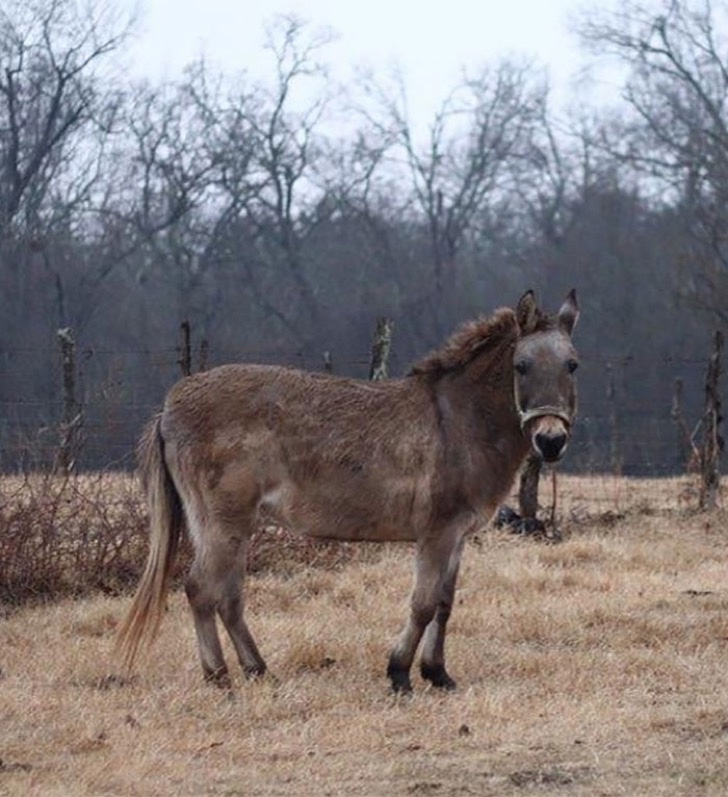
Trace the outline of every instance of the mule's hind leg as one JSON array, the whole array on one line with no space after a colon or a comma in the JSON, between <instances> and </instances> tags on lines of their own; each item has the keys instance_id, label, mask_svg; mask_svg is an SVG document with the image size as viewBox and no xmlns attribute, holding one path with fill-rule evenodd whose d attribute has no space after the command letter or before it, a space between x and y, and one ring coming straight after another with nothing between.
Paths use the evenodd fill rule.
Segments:
<instances>
[{"instance_id":1,"label":"mule's hind leg","mask_svg":"<svg viewBox=\"0 0 728 797\"><path fill-rule=\"evenodd\" d=\"M266 672L266 665L246 624L243 617L243 585L245 570L248 539L244 538L240 543L233 562L225 581L218 611L236 650L238 658L247 677L254 677L262 675Z\"/></svg>"},{"instance_id":2,"label":"mule's hind leg","mask_svg":"<svg viewBox=\"0 0 728 797\"><path fill-rule=\"evenodd\" d=\"M224 687L230 687L230 682L227 667L225 663L216 625L216 613L218 598L216 591L211 584L206 560L198 553L185 583L185 590L193 616L200 659L205 679Z\"/></svg>"},{"instance_id":3,"label":"mule's hind leg","mask_svg":"<svg viewBox=\"0 0 728 797\"><path fill-rule=\"evenodd\" d=\"M455 688L456 684L445 668L444 646L447 622L450 616L453 604L457 578L464 541L463 537L451 555L449 566L442 585L440 598L433 618L424 632L420 669L422 677L431 682L434 686L450 690Z\"/></svg>"},{"instance_id":4,"label":"mule's hind leg","mask_svg":"<svg viewBox=\"0 0 728 797\"><path fill-rule=\"evenodd\" d=\"M213 531L208 527L207 545L204 550L198 552L185 586L194 619L202 668L206 679L224 686L230 686L228 670L224 660L216 623L216 614L219 614L232 641L241 664L247 675L259 675L265 672L266 666L243 619L241 589L244 570L247 538L241 539L238 528L232 529L216 524Z\"/></svg>"},{"instance_id":5,"label":"mule's hind leg","mask_svg":"<svg viewBox=\"0 0 728 797\"><path fill-rule=\"evenodd\" d=\"M437 538L428 539L420 542L417 550L415 584L412 593L409 619L400 635L390 656L387 673L391 681L393 692L411 692L410 671L417 648L428 625L432 622L438 607L442 602L443 587L447 578L453 553L460 546L459 537L454 530ZM441 630L444 638L444 624Z\"/></svg>"}]
</instances>

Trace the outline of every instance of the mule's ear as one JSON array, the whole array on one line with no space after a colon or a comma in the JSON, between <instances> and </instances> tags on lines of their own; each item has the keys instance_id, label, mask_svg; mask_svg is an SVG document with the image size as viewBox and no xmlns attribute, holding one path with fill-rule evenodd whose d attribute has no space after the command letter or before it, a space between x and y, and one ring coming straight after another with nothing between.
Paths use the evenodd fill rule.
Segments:
<instances>
[{"instance_id":1,"label":"mule's ear","mask_svg":"<svg viewBox=\"0 0 728 797\"><path fill-rule=\"evenodd\" d=\"M579 316L579 311L575 289L571 289L558 313L558 322L560 327L569 335L571 335L577 323Z\"/></svg>"},{"instance_id":2,"label":"mule's ear","mask_svg":"<svg viewBox=\"0 0 728 797\"><path fill-rule=\"evenodd\" d=\"M521 334L528 334L534 330L539 317L539 311L533 290L528 290L519 300L516 310L516 315Z\"/></svg>"}]
</instances>

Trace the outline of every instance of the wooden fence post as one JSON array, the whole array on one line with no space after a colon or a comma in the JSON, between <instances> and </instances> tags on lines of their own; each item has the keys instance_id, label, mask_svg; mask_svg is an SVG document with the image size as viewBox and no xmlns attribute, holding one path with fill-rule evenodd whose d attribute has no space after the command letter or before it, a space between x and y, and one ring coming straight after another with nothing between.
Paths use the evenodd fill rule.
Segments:
<instances>
[{"instance_id":1,"label":"wooden fence post","mask_svg":"<svg viewBox=\"0 0 728 797\"><path fill-rule=\"evenodd\" d=\"M370 381L376 381L383 380L388 378L388 363L391 347L393 323L391 319L380 317L377 322L372 345L369 376Z\"/></svg>"},{"instance_id":2,"label":"wooden fence post","mask_svg":"<svg viewBox=\"0 0 728 797\"><path fill-rule=\"evenodd\" d=\"M682 378L676 378L674 384L674 391L670 414L677 428L677 438L678 458L681 464L687 466L689 456L688 451L689 433L682 408L683 382Z\"/></svg>"},{"instance_id":3,"label":"wooden fence post","mask_svg":"<svg viewBox=\"0 0 728 797\"><path fill-rule=\"evenodd\" d=\"M80 433L82 422L82 415L76 392L76 375L75 342L71 328L62 328L57 331L57 337L61 351L63 405L62 420L59 430L59 442L55 468L64 474L68 474L73 468L80 443Z\"/></svg>"},{"instance_id":4,"label":"wooden fence post","mask_svg":"<svg viewBox=\"0 0 728 797\"><path fill-rule=\"evenodd\" d=\"M701 471L701 485L699 503L701 509L712 509L717 506L720 482L719 461L724 445L720 430L722 422L720 388L719 383L723 345L724 341L722 332L718 329L714 336L713 352L710 357L706 374L705 391L706 398L704 420L704 436L700 459Z\"/></svg>"},{"instance_id":5,"label":"wooden fence post","mask_svg":"<svg viewBox=\"0 0 728 797\"><path fill-rule=\"evenodd\" d=\"M697 429L691 433L685 417L682 400L684 384L682 378L675 378L674 391L670 414L677 427L677 441L678 459L685 468L686 472L695 472L700 461L700 452L694 441L694 437Z\"/></svg>"},{"instance_id":6,"label":"wooden fence post","mask_svg":"<svg viewBox=\"0 0 728 797\"><path fill-rule=\"evenodd\" d=\"M192 371L191 331L189 321L185 320L180 324L181 339L178 348L179 355L178 362L181 368L183 377L189 376Z\"/></svg>"},{"instance_id":7,"label":"wooden fence post","mask_svg":"<svg viewBox=\"0 0 728 797\"><path fill-rule=\"evenodd\" d=\"M322 353L324 371L329 374L333 374L333 363L331 354L329 350L327 350Z\"/></svg>"},{"instance_id":8,"label":"wooden fence post","mask_svg":"<svg viewBox=\"0 0 728 797\"><path fill-rule=\"evenodd\" d=\"M207 370L208 365L209 347L209 343L207 339L203 339L200 344L199 348L198 359L198 371L202 372L203 371Z\"/></svg>"},{"instance_id":9,"label":"wooden fence post","mask_svg":"<svg viewBox=\"0 0 728 797\"><path fill-rule=\"evenodd\" d=\"M622 463L620 447L619 423L618 416L616 396L616 390L612 363L607 363L607 398L609 405L610 447L610 460L612 471L615 476L620 476L622 472Z\"/></svg>"}]
</instances>

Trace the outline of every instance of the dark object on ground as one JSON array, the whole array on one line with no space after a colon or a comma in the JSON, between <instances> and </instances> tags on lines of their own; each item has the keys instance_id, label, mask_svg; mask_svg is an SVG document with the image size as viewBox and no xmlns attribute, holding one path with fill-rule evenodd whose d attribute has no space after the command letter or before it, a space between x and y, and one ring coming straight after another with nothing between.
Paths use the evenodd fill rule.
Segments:
<instances>
[{"instance_id":1,"label":"dark object on ground","mask_svg":"<svg viewBox=\"0 0 728 797\"><path fill-rule=\"evenodd\" d=\"M516 534L542 537L554 541L559 540L561 536L557 529L549 529L544 521L537 518L523 517L508 505L504 505L499 508L494 522L496 527L509 529L512 533Z\"/></svg>"}]
</instances>

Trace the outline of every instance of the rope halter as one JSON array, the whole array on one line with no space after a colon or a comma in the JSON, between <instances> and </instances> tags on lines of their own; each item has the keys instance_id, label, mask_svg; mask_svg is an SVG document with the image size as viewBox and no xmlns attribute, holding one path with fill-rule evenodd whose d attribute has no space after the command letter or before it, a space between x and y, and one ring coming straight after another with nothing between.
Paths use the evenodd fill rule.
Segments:
<instances>
[{"instance_id":1,"label":"rope halter","mask_svg":"<svg viewBox=\"0 0 728 797\"><path fill-rule=\"evenodd\" d=\"M548 405L544 405L528 410L523 410L517 405L517 410L520 422L520 426L522 430L528 422L536 418L546 416L554 416L559 418L565 422L568 428L571 426L572 420L570 413L559 407Z\"/></svg>"},{"instance_id":2,"label":"rope halter","mask_svg":"<svg viewBox=\"0 0 728 797\"><path fill-rule=\"evenodd\" d=\"M514 375L514 380L513 385L516 408L519 418L521 430L523 431L526 424L533 419L546 416L553 416L559 418L565 422L568 428L572 423L572 414L568 411L555 405L543 405L526 410L521 409L520 389L518 385L517 376Z\"/></svg>"}]
</instances>

